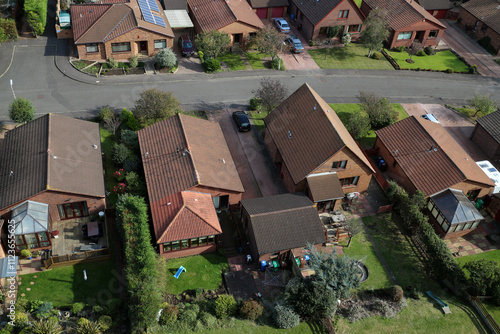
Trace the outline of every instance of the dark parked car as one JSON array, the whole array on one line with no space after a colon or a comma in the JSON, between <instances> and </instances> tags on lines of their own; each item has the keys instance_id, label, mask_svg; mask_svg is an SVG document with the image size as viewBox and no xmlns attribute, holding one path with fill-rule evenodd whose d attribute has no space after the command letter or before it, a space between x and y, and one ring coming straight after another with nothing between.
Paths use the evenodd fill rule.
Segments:
<instances>
[{"instance_id":1,"label":"dark parked car","mask_svg":"<svg viewBox=\"0 0 500 334\"><path fill-rule=\"evenodd\" d=\"M233 119L235 122L240 132L250 131L251 129L251 125L247 116L245 112L241 111L235 111L237 112L233 112Z\"/></svg>"},{"instance_id":2,"label":"dark parked car","mask_svg":"<svg viewBox=\"0 0 500 334\"><path fill-rule=\"evenodd\" d=\"M182 56L186 56L188 57L194 55L194 50L193 45L191 41L187 35L181 35L179 39L179 44L182 54Z\"/></svg>"},{"instance_id":3,"label":"dark parked car","mask_svg":"<svg viewBox=\"0 0 500 334\"><path fill-rule=\"evenodd\" d=\"M286 37L286 42L291 46L290 50L295 53L300 53L304 52L304 48L300 40L297 36L291 34L287 39Z\"/></svg>"}]
</instances>

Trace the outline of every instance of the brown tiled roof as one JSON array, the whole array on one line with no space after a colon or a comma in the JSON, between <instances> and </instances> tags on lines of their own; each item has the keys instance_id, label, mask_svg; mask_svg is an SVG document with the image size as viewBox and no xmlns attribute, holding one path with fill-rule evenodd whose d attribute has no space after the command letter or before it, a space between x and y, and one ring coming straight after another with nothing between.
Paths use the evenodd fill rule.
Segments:
<instances>
[{"instance_id":1,"label":"brown tiled roof","mask_svg":"<svg viewBox=\"0 0 500 334\"><path fill-rule=\"evenodd\" d=\"M7 207L25 200L45 190L52 190L98 197L104 197L104 186L103 171L100 144L99 124L52 114L47 114L33 121L7 132L4 142L2 161L0 168L0 209Z\"/></svg>"},{"instance_id":2,"label":"brown tiled roof","mask_svg":"<svg viewBox=\"0 0 500 334\"><path fill-rule=\"evenodd\" d=\"M465 180L469 180L489 186L495 186L492 182L473 160L443 127L439 124L412 116L375 132L377 136L394 158L416 188L427 195L431 195L450 187Z\"/></svg>"},{"instance_id":3,"label":"brown tiled roof","mask_svg":"<svg viewBox=\"0 0 500 334\"><path fill-rule=\"evenodd\" d=\"M488 28L489 27L499 34L500 34L500 0L471 0L464 3L460 6L466 10L478 19L487 24Z\"/></svg>"},{"instance_id":4,"label":"brown tiled roof","mask_svg":"<svg viewBox=\"0 0 500 334\"><path fill-rule=\"evenodd\" d=\"M352 151L369 169L373 171L370 163L331 107L307 84L304 84L292 94L271 113L265 118L266 134L272 137L296 185L329 158L344 147Z\"/></svg>"},{"instance_id":5,"label":"brown tiled roof","mask_svg":"<svg viewBox=\"0 0 500 334\"><path fill-rule=\"evenodd\" d=\"M182 191L155 202L151 202L151 209L156 239L158 243L162 243L205 236L216 235L222 233L211 195L209 194L191 191Z\"/></svg>"},{"instance_id":6,"label":"brown tiled roof","mask_svg":"<svg viewBox=\"0 0 500 334\"><path fill-rule=\"evenodd\" d=\"M288 6L289 4L288 0L249 0L250 4L251 4L252 8L257 9L255 8L260 8L277 7Z\"/></svg>"},{"instance_id":7,"label":"brown tiled roof","mask_svg":"<svg viewBox=\"0 0 500 334\"><path fill-rule=\"evenodd\" d=\"M443 29L447 28L415 1L397 0L363 0L363 2L367 4L372 9L377 7L386 9L388 13L388 17L387 17L389 26L395 31L399 31L416 23L424 20L429 21L439 28Z\"/></svg>"},{"instance_id":8,"label":"brown tiled roof","mask_svg":"<svg viewBox=\"0 0 500 334\"><path fill-rule=\"evenodd\" d=\"M482 117L478 119L477 118L477 123L484 128L486 132L490 134L494 139L496 142L500 144L500 110L498 110L494 112Z\"/></svg>"},{"instance_id":9,"label":"brown tiled roof","mask_svg":"<svg viewBox=\"0 0 500 334\"><path fill-rule=\"evenodd\" d=\"M344 197L344 193L336 173L324 173L320 174L312 174L307 177L307 182L314 202L319 202L342 198Z\"/></svg>"},{"instance_id":10,"label":"brown tiled roof","mask_svg":"<svg viewBox=\"0 0 500 334\"><path fill-rule=\"evenodd\" d=\"M326 239L322 224L316 209L313 207L313 203L302 193L296 193L292 194L285 194L244 200L240 201L242 205L249 214L257 247L257 252L259 255L301 247L305 247L309 244L317 244L324 243Z\"/></svg>"},{"instance_id":11,"label":"brown tiled roof","mask_svg":"<svg viewBox=\"0 0 500 334\"><path fill-rule=\"evenodd\" d=\"M150 202L152 203L174 194L191 188L198 185L238 192L244 191L240 178L219 124L189 116L179 114L170 118L150 126L138 132L140 146Z\"/></svg>"},{"instance_id":12,"label":"brown tiled roof","mask_svg":"<svg viewBox=\"0 0 500 334\"><path fill-rule=\"evenodd\" d=\"M426 10L435 10L448 9L453 8L453 2L449 0L418 0L418 3Z\"/></svg>"},{"instance_id":13,"label":"brown tiled roof","mask_svg":"<svg viewBox=\"0 0 500 334\"><path fill-rule=\"evenodd\" d=\"M354 9L359 7L351 0L318 0L291 0L295 5L314 26L321 22L327 15L341 3L344 1L351 1ZM364 16L358 8L359 15L364 18Z\"/></svg>"},{"instance_id":14,"label":"brown tiled roof","mask_svg":"<svg viewBox=\"0 0 500 334\"><path fill-rule=\"evenodd\" d=\"M170 27L163 11L155 12L155 15L163 17L167 27L164 27L144 21L139 7L136 0L133 0L129 3L103 4L83 4L71 6L71 18L75 42L76 44L95 43L99 43L109 41L127 32L137 28L143 28L166 36L173 37L173 33Z\"/></svg>"},{"instance_id":15,"label":"brown tiled roof","mask_svg":"<svg viewBox=\"0 0 500 334\"><path fill-rule=\"evenodd\" d=\"M257 28L263 28L263 23L245 0L188 0L188 5L190 8L190 12L199 25L203 32L207 32L213 30L218 30L234 22L241 22Z\"/></svg>"}]
</instances>

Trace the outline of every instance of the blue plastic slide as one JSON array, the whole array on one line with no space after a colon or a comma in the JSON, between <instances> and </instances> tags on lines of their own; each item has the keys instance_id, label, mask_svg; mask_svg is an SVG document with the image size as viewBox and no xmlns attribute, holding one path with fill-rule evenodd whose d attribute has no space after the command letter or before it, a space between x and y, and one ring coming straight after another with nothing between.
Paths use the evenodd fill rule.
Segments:
<instances>
[{"instance_id":1,"label":"blue plastic slide","mask_svg":"<svg viewBox=\"0 0 500 334\"><path fill-rule=\"evenodd\" d=\"M448 305L443 301L439 298L434 295L431 291L426 291L427 295L431 298L435 300L440 306L443 310L445 314L447 314L451 313L451 312Z\"/></svg>"},{"instance_id":2,"label":"blue plastic slide","mask_svg":"<svg viewBox=\"0 0 500 334\"><path fill-rule=\"evenodd\" d=\"M186 269L182 266L180 266L180 267L174 276L177 280L178 279L180 275L183 271L186 272Z\"/></svg>"}]
</instances>

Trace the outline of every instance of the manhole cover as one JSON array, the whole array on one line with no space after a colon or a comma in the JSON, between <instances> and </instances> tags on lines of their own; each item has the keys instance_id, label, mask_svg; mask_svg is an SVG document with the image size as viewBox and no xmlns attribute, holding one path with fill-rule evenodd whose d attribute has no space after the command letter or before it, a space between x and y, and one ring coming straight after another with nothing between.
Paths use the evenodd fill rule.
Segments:
<instances>
[{"instance_id":1,"label":"manhole cover","mask_svg":"<svg viewBox=\"0 0 500 334\"><path fill-rule=\"evenodd\" d=\"M38 99L43 99L44 95L38 95Z\"/></svg>"}]
</instances>

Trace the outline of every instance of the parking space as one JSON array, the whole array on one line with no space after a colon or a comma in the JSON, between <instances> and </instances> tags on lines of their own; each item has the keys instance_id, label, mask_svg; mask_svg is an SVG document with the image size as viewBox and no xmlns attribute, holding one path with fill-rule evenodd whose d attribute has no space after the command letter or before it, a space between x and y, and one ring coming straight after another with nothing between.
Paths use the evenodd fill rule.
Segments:
<instances>
[{"instance_id":1,"label":"parking space","mask_svg":"<svg viewBox=\"0 0 500 334\"><path fill-rule=\"evenodd\" d=\"M178 60L179 67L177 73L179 74L202 73L204 72L203 68L202 68L200 59L196 56L187 57L183 57L182 54L181 49L179 45L179 37L182 35L186 35L190 36L188 29L183 30L174 32L174 36L175 36L173 49L177 56Z\"/></svg>"},{"instance_id":2,"label":"parking space","mask_svg":"<svg viewBox=\"0 0 500 334\"><path fill-rule=\"evenodd\" d=\"M401 104L410 116L419 117L427 113L435 116L439 122L452 136L461 146L475 161L488 160L484 153L470 140L470 136L471 136L475 125L462 115L441 105L435 104Z\"/></svg>"}]
</instances>

